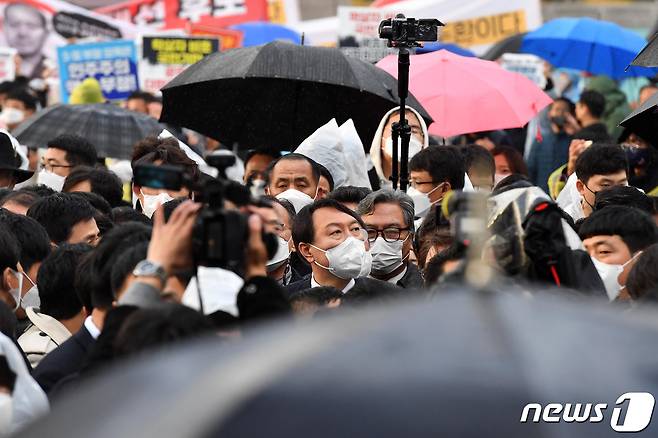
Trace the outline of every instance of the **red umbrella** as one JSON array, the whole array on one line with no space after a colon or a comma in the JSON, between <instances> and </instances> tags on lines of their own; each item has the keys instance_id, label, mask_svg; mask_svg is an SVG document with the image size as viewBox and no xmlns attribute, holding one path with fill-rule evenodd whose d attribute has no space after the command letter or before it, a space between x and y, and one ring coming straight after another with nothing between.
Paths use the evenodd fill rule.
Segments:
<instances>
[{"instance_id":1,"label":"red umbrella","mask_svg":"<svg viewBox=\"0 0 658 438\"><path fill-rule=\"evenodd\" d=\"M410 78L410 90L430 114L435 121L429 128L430 133L445 137L474 132L522 127L545 107L551 103L552 99L530 80L521 74L506 71L496 63L475 58L459 56L446 50L414 56L411 59ZM391 55L380 61L377 66L397 77L397 55Z\"/></svg>"}]
</instances>

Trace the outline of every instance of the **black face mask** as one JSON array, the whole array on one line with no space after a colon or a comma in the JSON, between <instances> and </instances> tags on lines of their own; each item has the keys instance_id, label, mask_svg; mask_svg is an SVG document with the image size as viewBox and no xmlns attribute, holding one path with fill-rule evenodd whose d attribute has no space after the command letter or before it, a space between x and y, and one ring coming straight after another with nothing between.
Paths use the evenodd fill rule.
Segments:
<instances>
[{"instance_id":1,"label":"black face mask","mask_svg":"<svg viewBox=\"0 0 658 438\"><path fill-rule=\"evenodd\" d=\"M555 116L550 118L550 121L561 131L563 130L566 123L566 117L562 116Z\"/></svg>"},{"instance_id":2,"label":"black face mask","mask_svg":"<svg viewBox=\"0 0 658 438\"><path fill-rule=\"evenodd\" d=\"M646 148L639 148L633 145L623 145L624 150L630 167L633 168L642 166L646 166L649 162L651 157L650 149Z\"/></svg>"}]
</instances>

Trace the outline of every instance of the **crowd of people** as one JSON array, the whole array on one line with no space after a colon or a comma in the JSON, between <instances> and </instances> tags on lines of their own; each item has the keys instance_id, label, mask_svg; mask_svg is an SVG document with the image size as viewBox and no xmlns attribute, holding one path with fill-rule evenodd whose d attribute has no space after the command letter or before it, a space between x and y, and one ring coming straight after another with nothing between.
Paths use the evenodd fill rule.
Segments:
<instances>
[{"instance_id":1,"label":"crowd of people","mask_svg":"<svg viewBox=\"0 0 658 438\"><path fill-rule=\"evenodd\" d=\"M219 180L180 146L180 137L202 157L224 147L216 141L173 127L179 138L146 137L134 146L128 172L111 157L100 156L94 144L74 133L43 139L42 145L24 150L11 132L46 103L23 82L0 84L0 119L7 128L0 131L0 395L0 431L17 430L48 411L48 406L118 361L201 336L215 336L218 341L239 342L257 322L276 317L308 319L384 301L431 297L469 283L468 263L485 263L501 282L520 284L533 294L557 290L617 307L622 312L658 301L657 246L658 146L632 132L619 130L619 111L626 103L608 79L597 78L581 94L577 102L559 96L539 118L536 133L526 129L467 134L448 141L431 136L421 114L411 107L405 113L411 127L408 191L392 190L392 125L401 118L397 108L385 114L363 158L362 175L349 175L316 146L285 153L273 147L241 151L229 169L221 169L222 205L213 208L236 213L246 221L240 246L223 249L239 254L240 263L230 269L200 263L209 233L221 240L222 227L199 232L207 205L207 188ZM175 189L142 185L130 176L140 166L173 166L184 175L185 184ZM126 104L129 110L160 117L162 102L147 93L135 93ZM652 83L641 89L638 98L642 103L658 90ZM487 212L474 208L484 196Z\"/></svg>"}]
</instances>

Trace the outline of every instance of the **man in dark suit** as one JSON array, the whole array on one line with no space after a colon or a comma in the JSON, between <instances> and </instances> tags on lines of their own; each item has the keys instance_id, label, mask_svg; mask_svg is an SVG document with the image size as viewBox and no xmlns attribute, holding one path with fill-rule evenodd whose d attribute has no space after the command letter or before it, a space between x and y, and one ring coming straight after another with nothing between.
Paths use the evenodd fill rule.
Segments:
<instances>
[{"instance_id":1,"label":"man in dark suit","mask_svg":"<svg viewBox=\"0 0 658 438\"><path fill-rule=\"evenodd\" d=\"M324 286L334 287L343 292L345 297L375 297L397 293L398 287L367 277L371 268L371 255L368 249L367 233L363 221L356 213L332 199L322 199L304 208L297 214L293 226L293 239L300 255L306 259L312 268L312 273L300 281L290 284L287 288L288 296L305 289Z\"/></svg>"},{"instance_id":2,"label":"man in dark suit","mask_svg":"<svg viewBox=\"0 0 658 438\"><path fill-rule=\"evenodd\" d=\"M422 277L416 265L409 262L409 257L412 247L414 228L414 202L405 192L382 189L366 196L359 204L356 210L357 213L365 223L373 259L370 277L380 280L408 289L422 287L423 283Z\"/></svg>"}]
</instances>

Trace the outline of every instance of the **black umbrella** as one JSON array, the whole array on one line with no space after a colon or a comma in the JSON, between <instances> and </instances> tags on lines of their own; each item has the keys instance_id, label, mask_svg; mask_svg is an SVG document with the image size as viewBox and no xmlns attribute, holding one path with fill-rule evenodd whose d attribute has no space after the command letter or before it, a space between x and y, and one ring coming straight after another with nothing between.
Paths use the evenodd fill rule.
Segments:
<instances>
[{"instance_id":1,"label":"black umbrella","mask_svg":"<svg viewBox=\"0 0 658 438\"><path fill-rule=\"evenodd\" d=\"M645 102L622 121L620 125L639 136L653 145L658 146L658 130L655 129L658 124L658 94L654 94Z\"/></svg>"},{"instance_id":2,"label":"black umbrella","mask_svg":"<svg viewBox=\"0 0 658 438\"><path fill-rule=\"evenodd\" d=\"M382 70L366 62L346 56L339 49L301 46L279 41L210 55L187 69L163 88L163 108L161 121L184 126L229 144L237 141L242 147L274 146L289 150L293 149L318 128L335 117L340 124L351 118L364 144L369 145L383 116L399 102L396 79ZM407 104L419 110L429 124L432 119L412 96Z\"/></svg>"},{"instance_id":3,"label":"black umbrella","mask_svg":"<svg viewBox=\"0 0 658 438\"><path fill-rule=\"evenodd\" d=\"M523 39L527 33L519 33L506 38L496 43L491 47L487 51L481 58L487 60L494 61L500 58L503 54L508 53L520 53Z\"/></svg>"},{"instance_id":4,"label":"black umbrella","mask_svg":"<svg viewBox=\"0 0 658 438\"><path fill-rule=\"evenodd\" d=\"M658 67L658 32L653 35L653 36L647 44L633 60L630 65L635 66L654 67Z\"/></svg>"},{"instance_id":5,"label":"black umbrella","mask_svg":"<svg viewBox=\"0 0 658 438\"><path fill-rule=\"evenodd\" d=\"M158 121L148 116L122 108L112 104L90 104L88 105L56 105L39 112L19 126L15 132L15 136L21 144L39 148L45 147L48 141L62 134L74 134L82 136L96 146L99 157L123 159L131 159L134 143L148 136L159 134L164 128Z\"/></svg>"},{"instance_id":6,"label":"black umbrella","mask_svg":"<svg viewBox=\"0 0 658 438\"><path fill-rule=\"evenodd\" d=\"M658 396L657 311L625 313L610 305L602 306L592 301L540 294L530 298L519 293L476 292L463 288L438 294L433 300L421 299L375 308L359 308L351 314L317 320L307 325L287 323L280 327L269 326L238 344L222 347L215 338L164 354L149 354L139 363L126 364L54 404L51 414L20 437L66 436L105 437L131 436L140 437L315 437L560 437L564 438L618 436L609 426L617 398L627 392L648 392ZM525 405L531 403L607 403L603 421L578 423L519 423ZM636 436L658 436L658 420Z\"/></svg>"}]
</instances>

